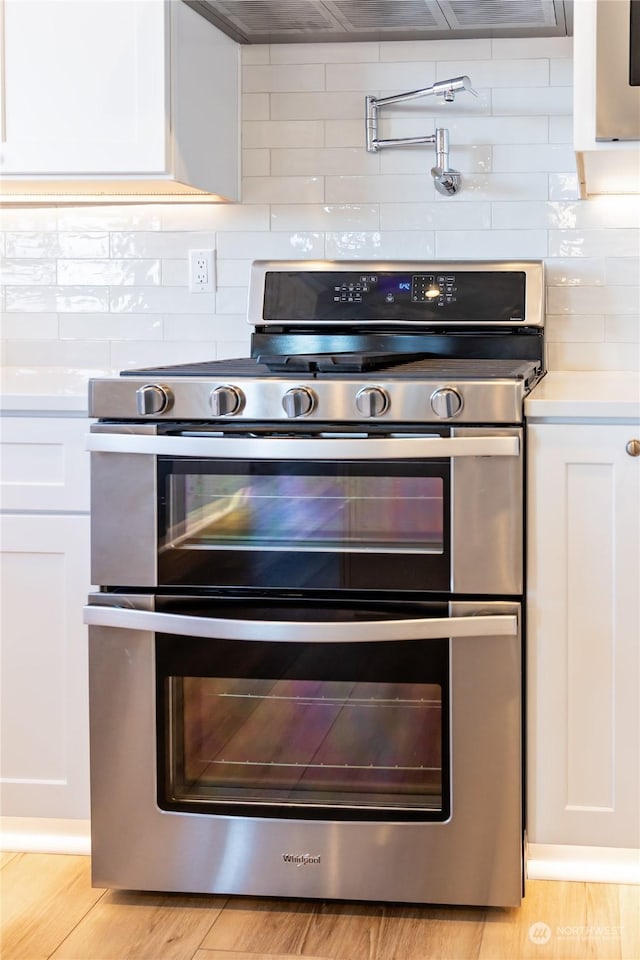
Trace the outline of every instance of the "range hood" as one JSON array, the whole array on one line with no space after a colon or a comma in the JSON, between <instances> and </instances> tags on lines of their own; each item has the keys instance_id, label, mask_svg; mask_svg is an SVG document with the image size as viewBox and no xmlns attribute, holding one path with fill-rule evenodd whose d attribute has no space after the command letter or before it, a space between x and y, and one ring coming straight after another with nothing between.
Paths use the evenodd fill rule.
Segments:
<instances>
[{"instance_id":1,"label":"range hood","mask_svg":"<svg viewBox=\"0 0 640 960\"><path fill-rule=\"evenodd\" d=\"M566 36L572 34L573 0L182 0L233 39L242 44L441 39Z\"/></svg>"}]
</instances>

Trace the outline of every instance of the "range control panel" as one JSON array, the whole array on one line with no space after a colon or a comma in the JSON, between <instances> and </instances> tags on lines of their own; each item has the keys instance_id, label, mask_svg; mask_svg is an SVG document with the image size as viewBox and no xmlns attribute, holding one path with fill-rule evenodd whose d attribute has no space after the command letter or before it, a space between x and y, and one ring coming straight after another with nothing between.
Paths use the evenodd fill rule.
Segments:
<instances>
[{"instance_id":1,"label":"range control panel","mask_svg":"<svg viewBox=\"0 0 640 960\"><path fill-rule=\"evenodd\" d=\"M411 272L386 270L365 272L355 271L274 270L265 272L262 320L267 323L352 322L356 321L428 323L432 321L452 323L501 324L521 324L525 322L526 288L526 273L522 271L469 271L430 270Z\"/></svg>"}]
</instances>

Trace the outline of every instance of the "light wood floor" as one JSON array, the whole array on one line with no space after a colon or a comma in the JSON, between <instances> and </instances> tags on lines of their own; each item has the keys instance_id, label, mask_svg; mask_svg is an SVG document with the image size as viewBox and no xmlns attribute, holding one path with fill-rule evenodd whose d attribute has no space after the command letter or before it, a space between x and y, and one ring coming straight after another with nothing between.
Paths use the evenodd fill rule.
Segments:
<instances>
[{"instance_id":1,"label":"light wood floor","mask_svg":"<svg viewBox=\"0 0 640 960\"><path fill-rule=\"evenodd\" d=\"M114 892L90 887L90 858L81 856L7 853L0 855L0 878L2 933L0 956L6 960L248 960L472 960L640 960L640 886L530 881L521 909L443 908L206 896L187 896Z\"/></svg>"}]
</instances>

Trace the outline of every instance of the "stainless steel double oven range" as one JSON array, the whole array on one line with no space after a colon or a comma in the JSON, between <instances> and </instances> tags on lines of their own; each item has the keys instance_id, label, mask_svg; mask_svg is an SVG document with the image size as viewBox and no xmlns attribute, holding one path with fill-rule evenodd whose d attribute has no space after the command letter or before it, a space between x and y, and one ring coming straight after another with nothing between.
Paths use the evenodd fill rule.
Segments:
<instances>
[{"instance_id":1,"label":"stainless steel double oven range","mask_svg":"<svg viewBox=\"0 0 640 960\"><path fill-rule=\"evenodd\" d=\"M542 264L536 262L322 262L257 262L252 266L248 321L254 325L250 358L134 371L90 384L92 475L92 581L101 586L84 611L90 630L92 842L94 882L101 886L168 891L505 906L520 904L523 888L523 398L544 372Z\"/></svg>"}]
</instances>

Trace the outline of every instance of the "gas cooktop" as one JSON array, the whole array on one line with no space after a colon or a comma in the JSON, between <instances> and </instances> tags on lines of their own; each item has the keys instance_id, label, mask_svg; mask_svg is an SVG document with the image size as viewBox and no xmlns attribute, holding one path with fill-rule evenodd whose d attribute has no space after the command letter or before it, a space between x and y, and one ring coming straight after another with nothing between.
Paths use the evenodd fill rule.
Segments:
<instances>
[{"instance_id":1,"label":"gas cooktop","mask_svg":"<svg viewBox=\"0 0 640 960\"><path fill-rule=\"evenodd\" d=\"M249 293L248 319L254 326L250 357L124 370L119 378L90 382L90 415L105 419L130 419L208 421L221 419L249 423L298 420L332 423L377 420L386 423L520 423L524 397L544 374L543 303L543 270L541 262L396 263L254 262Z\"/></svg>"},{"instance_id":2,"label":"gas cooktop","mask_svg":"<svg viewBox=\"0 0 640 960\"><path fill-rule=\"evenodd\" d=\"M237 378L258 378L289 377L297 380L301 374L315 379L366 376L373 372L383 372L385 377L404 379L454 378L461 380L480 380L496 378L512 378L529 380L540 373L541 363L506 359L454 359L423 356L387 354L375 355L347 353L343 355L302 355L243 358L126 370L120 376L132 377Z\"/></svg>"}]
</instances>

